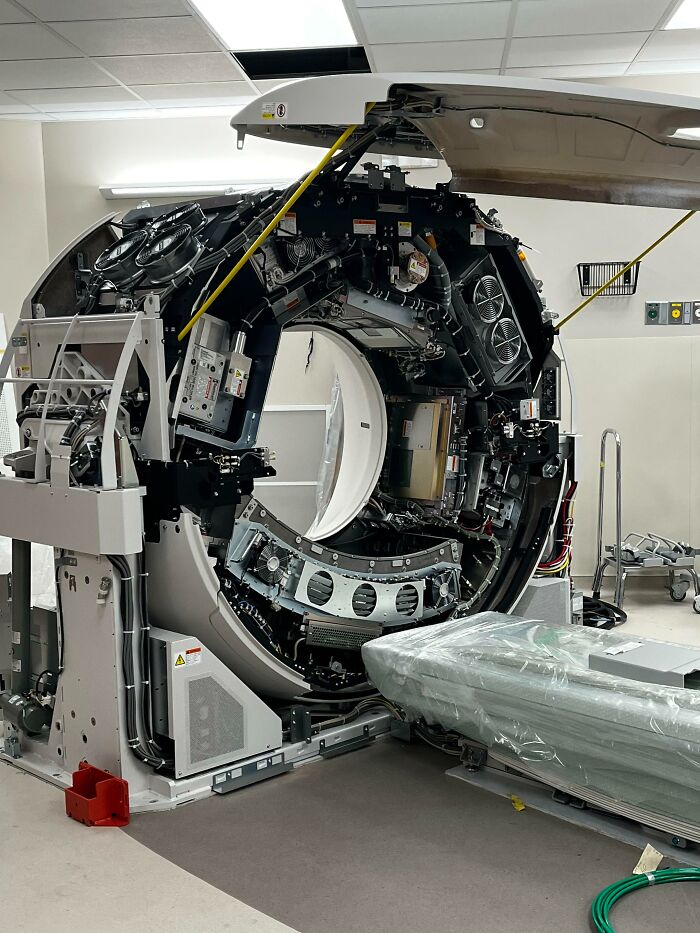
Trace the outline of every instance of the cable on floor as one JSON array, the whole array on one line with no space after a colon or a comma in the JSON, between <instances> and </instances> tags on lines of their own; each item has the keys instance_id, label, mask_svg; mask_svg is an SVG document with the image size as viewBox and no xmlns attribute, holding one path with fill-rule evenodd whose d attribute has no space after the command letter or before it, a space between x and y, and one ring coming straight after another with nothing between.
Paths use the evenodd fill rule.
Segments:
<instances>
[{"instance_id":1,"label":"cable on floor","mask_svg":"<svg viewBox=\"0 0 700 933\"><path fill-rule=\"evenodd\" d=\"M591 921L593 930L597 933L616 933L615 929L610 922L610 912L617 902L623 897L637 890L654 885L681 882L700 881L700 868L670 868L638 875L633 875L610 885L598 894L594 900L591 909Z\"/></svg>"}]
</instances>

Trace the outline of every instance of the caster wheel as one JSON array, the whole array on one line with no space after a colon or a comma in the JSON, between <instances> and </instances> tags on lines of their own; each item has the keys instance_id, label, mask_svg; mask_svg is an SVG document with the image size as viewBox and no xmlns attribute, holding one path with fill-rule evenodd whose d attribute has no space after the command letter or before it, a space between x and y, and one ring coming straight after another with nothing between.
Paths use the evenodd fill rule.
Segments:
<instances>
[{"instance_id":1,"label":"caster wheel","mask_svg":"<svg viewBox=\"0 0 700 933\"><path fill-rule=\"evenodd\" d=\"M700 596L695 596L693 602L693 608L695 612L700 614Z\"/></svg>"},{"instance_id":2,"label":"caster wheel","mask_svg":"<svg viewBox=\"0 0 700 933\"><path fill-rule=\"evenodd\" d=\"M683 601L686 597L687 593L686 589L677 586L673 586L669 591L670 597L673 601L679 602Z\"/></svg>"}]
</instances>

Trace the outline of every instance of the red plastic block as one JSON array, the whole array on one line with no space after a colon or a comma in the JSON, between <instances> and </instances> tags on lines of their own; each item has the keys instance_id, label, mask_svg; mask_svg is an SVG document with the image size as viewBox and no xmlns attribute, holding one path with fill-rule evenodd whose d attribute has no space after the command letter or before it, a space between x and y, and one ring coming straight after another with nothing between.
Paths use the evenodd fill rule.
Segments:
<instances>
[{"instance_id":1,"label":"red plastic block","mask_svg":"<svg viewBox=\"0 0 700 933\"><path fill-rule=\"evenodd\" d=\"M73 773L73 786L65 790L66 812L68 816L88 826L126 826L129 822L129 793L127 781L117 778L108 772L98 769L84 761L79 764L79 770Z\"/></svg>"}]
</instances>

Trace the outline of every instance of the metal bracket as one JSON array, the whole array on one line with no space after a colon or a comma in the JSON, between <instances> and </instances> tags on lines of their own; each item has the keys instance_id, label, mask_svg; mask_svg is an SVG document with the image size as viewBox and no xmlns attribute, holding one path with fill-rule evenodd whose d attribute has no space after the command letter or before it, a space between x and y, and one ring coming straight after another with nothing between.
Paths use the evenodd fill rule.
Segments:
<instances>
[{"instance_id":1,"label":"metal bracket","mask_svg":"<svg viewBox=\"0 0 700 933\"><path fill-rule=\"evenodd\" d=\"M9 730L4 739L4 751L11 759L18 759L22 757L19 736L14 727L9 727Z\"/></svg>"},{"instance_id":2,"label":"metal bracket","mask_svg":"<svg viewBox=\"0 0 700 933\"><path fill-rule=\"evenodd\" d=\"M280 753L261 760L248 763L237 768L232 768L214 776L212 783L212 791L217 794L222 795L292 770L293 765L285 761L284 754Z\"/></svg>"},{"instance_id":3,"label":"metal bracket","mask_svg":"<svg viewBox=\"0 0 700 933\"><path fill-rule=\"evenodd\" d=\"M368 745L374 741L374 736L370 735L369 725L368 724L363 727L363 731L362 735L345 741L327 746L325 740L321 739L319 743L319 753L322 758L326 759L330 759Z\"/></svg>"}]
</instances>

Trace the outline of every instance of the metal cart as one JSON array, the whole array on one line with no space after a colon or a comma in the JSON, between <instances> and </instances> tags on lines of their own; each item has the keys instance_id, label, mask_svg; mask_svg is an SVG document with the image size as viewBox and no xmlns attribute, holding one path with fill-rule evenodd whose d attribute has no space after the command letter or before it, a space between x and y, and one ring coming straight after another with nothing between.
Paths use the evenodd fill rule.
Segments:
<instances>
[{"instance_id":1,"label":"metal cart","mask_svg":"<svg viewBox=\"0 0 700 933\"><path fill-rule=\"evenodd\" d=\"M698 550L686 544L655 533L630 533L622 541L621 532L621 439L619 433L609 427L603 433L601 439L598 514L596 569L593 584L593 597L598 600L604 575L608 567L615 567L615 585L614 604L622 610L624 601L626 580L629 573L638 573L665 567L668 572L668 592L673 601L683 601L692 583L694 590L693 609L700 614L700 582L694 565ZM614 437L616 448L616 533L615 544L606 546L604 554L602 545L606 462L606 443L609 436Z\"/></svg>"}]
</instances>

